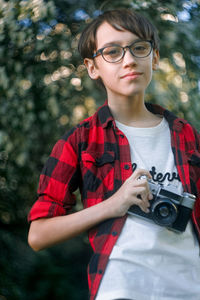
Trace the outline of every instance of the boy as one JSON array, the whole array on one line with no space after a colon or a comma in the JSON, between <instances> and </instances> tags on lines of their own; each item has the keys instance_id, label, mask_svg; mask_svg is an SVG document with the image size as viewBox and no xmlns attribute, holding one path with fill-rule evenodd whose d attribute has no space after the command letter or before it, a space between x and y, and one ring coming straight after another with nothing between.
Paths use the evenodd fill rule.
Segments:
<instances>
[{"instance_id":1,"label":"boy","mask_svg":"<svg viewBox=\"0 0 200 300\"><path fill-rule=\"evenodd\" d=\"M29 243L34 250L39 250L71 238L85 230L89 230L89 239L94 252L88 268L88 276L91 300L114 300L118 299L151 300L200 299L200 267L198 237L200 241L200 138L196 131L184 120L178 118L168 111L156 105L144 104L145 91L152 78L152 71L157 69L159 61L159 49L157 33L152 24L143 17L129 10L114 10L103 13L83 31L79 44L79 48L90 77L95 80L100 80L107 92L107 101L95 114L82 122L57 142L41 174L39 189L39 197L28 216L31 223L29 234ZM150 201L153 197L147 179L152 179L157 183L161 183L165 186L171 183L178 191L183 185L184 191L195 194L197 198L192 216L184 233L178 233L149 221L126 213L131 206L139 206L144 213L149 213ZM80 187L84 210L71 214L67 214L75 203L73 192ZM196 230L194 235L192 224Z\"/></svg>"}]
</instances>

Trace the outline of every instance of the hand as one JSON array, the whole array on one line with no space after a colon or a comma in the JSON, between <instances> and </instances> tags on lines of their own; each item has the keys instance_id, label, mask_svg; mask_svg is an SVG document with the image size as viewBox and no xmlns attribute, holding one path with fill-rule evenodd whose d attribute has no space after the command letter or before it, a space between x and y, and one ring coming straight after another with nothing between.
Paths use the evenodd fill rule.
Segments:
<instances>
[{"instance_id":1,"label":"hand","mask_svg":"<svg viewBox=\"0 0 200 300\"><path fill-rule=\"evenodd\" d=\"M148 213L150 204L149 201L153 199L153 196L150 191L147 179L140 179L141 176L144 175L151 180L151 176L149 172L145 170L141 169L137 169L124 183L120 188L110 199L110 201L113 201L112 206L113 204L113 211L114 217L117 217L124 216L127 212L130 206L134 205L138 205L145 213Z\"/></svg>"}]
</instances>

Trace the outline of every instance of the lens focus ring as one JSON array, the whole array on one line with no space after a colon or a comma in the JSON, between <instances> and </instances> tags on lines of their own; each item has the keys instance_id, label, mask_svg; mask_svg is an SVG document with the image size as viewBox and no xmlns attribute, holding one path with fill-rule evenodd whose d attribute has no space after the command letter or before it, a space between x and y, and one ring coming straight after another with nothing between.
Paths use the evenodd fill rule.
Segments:
<instances>
[{"instance_id":1,"label":"lens focus ring","mask_svg":"<svg viewBox=\"0 0 200 300\"><path fill-rule=\"evenodd\" d=\"M156 223L162 226L169 226L173 224L177 217L177 213L178 213L176 205L171 201L167 198L163 198L165 199L160 199L155 201L152 206L152 217L155 223Z\"/></svg>"}]
</instances>

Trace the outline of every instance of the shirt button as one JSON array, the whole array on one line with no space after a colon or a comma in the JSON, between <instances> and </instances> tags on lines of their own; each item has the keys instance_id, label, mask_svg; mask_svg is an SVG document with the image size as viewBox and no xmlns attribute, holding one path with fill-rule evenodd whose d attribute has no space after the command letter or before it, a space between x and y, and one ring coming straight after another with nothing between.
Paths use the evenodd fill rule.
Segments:
<instances>
[{"instance_id":1,"label":"shirt button","mask_svg":"<svg viewBox=\"0 0 200 300\"><path fill-rule=\"evenodd\" d=\"M103 272L101 269L97 272L100 274L104 273Z\"/></svg>"},{"instance_id":2,"label":"shirt button","mask_svg":"<svg viewBox=\"0 0 200 300\"><path fill-rule=\"evenodd\" d=\"M124 135L122 134L119 135L121 136L119 137L124 138Z\"/></svg>"},{"instance_id":3,"label":"shirt button","mask_svg":"<svg viewBox=\"0 0 200 300\"><path fill-rule=\"evenodd\" d=\"M119 234L115 231L113 231L112 234L112 236L117 236Z\"/></svg>"},{"instance_id":4,"label":"shirt button","mask_svg":"<svg viewBox=\"0 0 200 300\"><path fill-rule=\"evenodd\" d=\"M127 170L131 169L130 168L130 167L127 163L125 166L124 164L124 169Z\"/></svg>"}]
</instances>

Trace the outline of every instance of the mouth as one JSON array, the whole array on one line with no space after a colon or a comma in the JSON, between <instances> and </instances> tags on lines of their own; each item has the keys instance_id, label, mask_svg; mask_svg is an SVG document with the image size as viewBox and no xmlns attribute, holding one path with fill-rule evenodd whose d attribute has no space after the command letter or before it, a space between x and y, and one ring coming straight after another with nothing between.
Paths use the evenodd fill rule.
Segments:
<instances>
[{"instance_id":1,"label":"mouth","mask_svg":"<svg viewBox=\"0 0 200 300\"><path fill-rule=\"evenodd\" d=\"M135 79L142 75L142 73L140 72L130 72L126 74L121 77L123 79Z\"/></svg>"}]
</instances>

